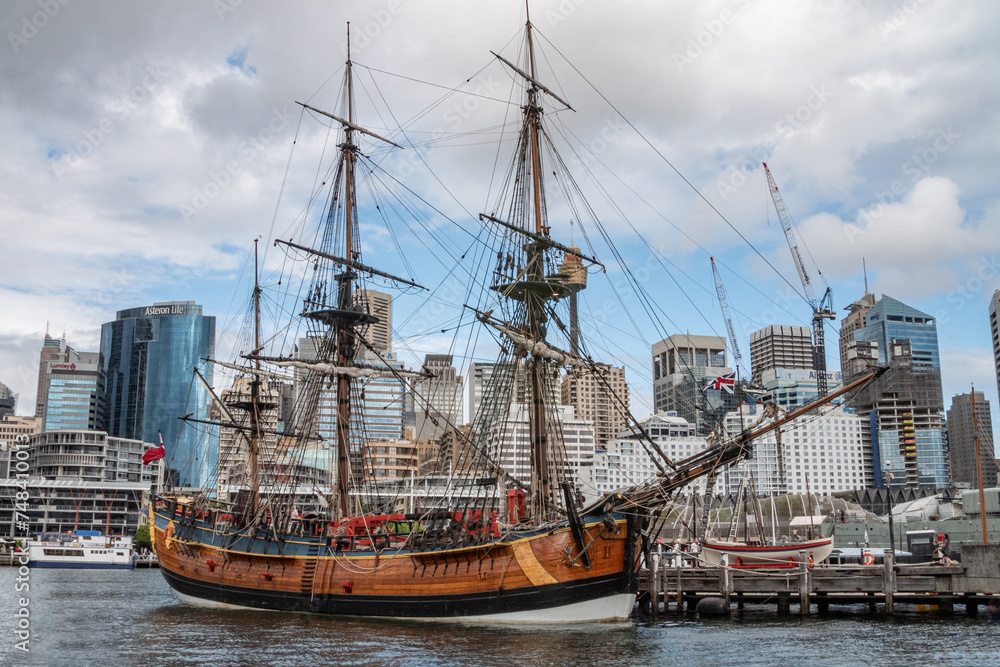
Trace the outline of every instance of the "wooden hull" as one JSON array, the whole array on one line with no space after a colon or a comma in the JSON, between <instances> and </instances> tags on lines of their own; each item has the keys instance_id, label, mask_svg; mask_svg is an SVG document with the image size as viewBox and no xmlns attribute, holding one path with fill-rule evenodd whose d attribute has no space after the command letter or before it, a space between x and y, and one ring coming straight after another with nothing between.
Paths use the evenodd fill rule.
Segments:
<instances>
[{"instance_id":1,"label":"wooden hull","mask_svg":"<svg viewBox=\"0 0 1000 667\"><path fill-rule=\"evenodd\" d=\"M575 561L576 547L568 527L469 547L411 552L399 550L333 552L322 537L292 538L280 545L261 536L251 540L244 536L223 544L226 537L197 522L193 524L151 510L151 536L164 578L185 602L210 606L237 607L355 616L508 623L625 621L631 613L636 591L637 539L625 518L615 517L611 531L602 521L606 517L587 517L585 531L592 567L584 568Z\"/></svg>"},{"instance_id":2,"label":"wooden hull","mask_svg":"<svg viewBox=\"0 0 1000 667\"><path fill-rule=\"evenodd\" d=\"M750 545L740 542L735 542L706 540L701 557L702 561L709 566L717 566L721 564L724 556L728 554L728 565L733 566L752 566L785 567L798 564L801 555L810 558L812 563L818 563L828 558L833 548L832 537L798 542L793 542L782 545Z\"/></svg>"}]
</instances>

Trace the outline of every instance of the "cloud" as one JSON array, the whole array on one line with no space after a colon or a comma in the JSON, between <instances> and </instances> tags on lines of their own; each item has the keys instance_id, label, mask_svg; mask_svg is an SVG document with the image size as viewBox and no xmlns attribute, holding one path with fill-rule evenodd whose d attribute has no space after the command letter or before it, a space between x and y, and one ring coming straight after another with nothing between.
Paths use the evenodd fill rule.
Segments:
<instances>
[{"instance_id":1,"label":"cloud","mask_svg":"<svg viewBox=\"0 0 1000 667\"><path fill-rule=\"evenodd\" d=\"M501 123L517 120L517 104L507 105L512 75L488 51L515 55L524 10L522 6L442 1L419 6L341 1L335 5L178 2L170 5L69 3L0 62L0 124L5 130L0 207L0 290L11 347L27 355L0 365L0 382L34 364L24 340L39 340L46 319L83 350L94 344L96 327L123 307L182 298L199 301L224 320L252 238L290 235L309 214L308 201L323 177L314 167L334 144L316 118L299 115L294 99L336 111L344 59L343 26L351 20L360 119L377 131L405 124L409 140L420 146L385 157L369 143L363 147L378 163L459 223L449 241L464 252L475 215L493 204L510 143L495 149ZM994 3L970 3L959 13L949 3L930 1L896 7L862 3L722 1L679 6L653 1L612 8L602 4L546 0L530 6L538 31L539 76L578 110L547 113L557 142L577 142L583 164L569 164L611 237L626 251L626 263L642 267L648 253L635 240L627 220L702 285L681 281L716 320L710 273L698 245L769 296L788 288L664 161L669 160L785 275L797 283L767 192L759 162L768 161L809 248L831 283L859 290L861 257L866 257L873 287L903 299L924 299L963 283L986 254L999 251L1000 208L994 174L1000 133L1000 44L992 33L1000 12ZM656 297L680 328L708 326L665 279ZM734 310L783 318L800 304L777 310L727 274ZM39 9L34 0L11 3L2 27L16 35ZM552 187L549 214L554 233L567 236L571 211ZM430 212L431 221L451 233L456 227ZM939 151L937 131L957 138ZM374 113L384 99L395 115ZM642 358L641 341L625 354ZM480 96L448 93L453 86ZM602 260L611 255L595 240Z\"/></svg>"},{"instance_id":2,"label":"cloud","mask_svg":"<svg viewBox=\"0 0 1000 667\"><path fill-rule=\"evenodd\" d=\"M877 291L892 294L903 300L920 300L929 298L974 269L983 254L1000 251L1000 220L993 215L978 221L969 220L961 205L958 185L946 177L926 177L921 179L898 201L893 201L891 192L886 194L886 202L878 202L859 211L854 219L846 221L828 212L811 216L800 224L801 235L827 274L849 274L855 272L864 257L869 270L869 284Z\"/></svg>"}]
</instances>

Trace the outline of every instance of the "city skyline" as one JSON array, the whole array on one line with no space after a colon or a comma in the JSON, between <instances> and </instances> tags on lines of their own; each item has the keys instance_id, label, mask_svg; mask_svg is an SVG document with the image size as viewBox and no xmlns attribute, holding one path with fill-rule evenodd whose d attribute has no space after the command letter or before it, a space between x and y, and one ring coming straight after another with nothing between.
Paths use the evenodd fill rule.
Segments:
<instances>
[{"instance_id":1,"label":"city skyline","mask_svg":"<svg viewBox=\"0 0 1000 667\"><path fill-rule=\"evenodd\" d=\"M653 261L623 224L612 228L636 277L661 297L670 331L619 332L621 309L641 307L637 300L617 305L595 279L580 296L581 308L604 314L598 325L581 321L584 335L597 336L601 361L626 368L634 412L641 417L653 411L648 345L673 334L725 335L707 262L710 251L720 263L745 353L751 332L767 325L808 326L811 310L801 298L793 264L768 196L760 163L767 160L806 246L832 287L837 312L863 295L866 285L931 315L938 321L945 401L973 385L997 405L987 307L1000 281L1000 203L987 166L993 162L998 100L989 95L999 48L989 30L999 10L989 3L970 3L959 13L946 3L926 2L909 12L894 8L738 2L690 7L634 6L628 10L554 1L531 5L540 36L554 44L624 113L627 122L606 106L567 118L586 150L579 166L599 170L606 164L632 177L629 184L649 201L628 204L622 212L670 262ZM229 358L239 317L251 238L280 236L297 209L274 209L299 115L293 101L319 90L343 62L343 25L350 19L355 27L355 56L360 64L454 87L492 61L483 44L501 44L524 22L523 6L476 8L448 2L394 12L358 3L327 7L274 8L191 6L187 12L153 8L64 6L28 39L20 34L38 5L13 4L5 24L11 56L0 64L13 93L0 111L11 140L0 253L7 269L0 291L6 310L0 333L0 380L20 396L18 414L29 412L45 322L79 349L97 350L101 323L135 304L194 299L219 320L218 356ZM438 287L430 299L396 310L403 336L392 348L412 368L427 354L449 350L438 330L460 292L432 271L420 281ZM461 202L482 202L491 167L473 148L410 149L387 165L401 175L426 160ZM491 98L504 98L508 78L493 64L453 101L415 131L458 133L489 126ZM552 53L556 80L575 107L583 109L596 98ZM452 218L468 219L459 206L423 174L416 184ZM739 231L738 235L665 165L656 152L668 158ZM414 35L435 35L443 17L461 27L462 38L423 40ZM827 366L837 367L835 325L827 329ZM263 261L264 276L283 259L273 248ZM285 202L297 202L303 190L292 181ZM388 240L375 236L373 252L392 251ZM460 370L491 359L455 359ZM563 219L553 231L570 236ZM612 266L612 286L624 277ZM628 190L609 180L614 195Z\"/></svg>"}]
</instances>

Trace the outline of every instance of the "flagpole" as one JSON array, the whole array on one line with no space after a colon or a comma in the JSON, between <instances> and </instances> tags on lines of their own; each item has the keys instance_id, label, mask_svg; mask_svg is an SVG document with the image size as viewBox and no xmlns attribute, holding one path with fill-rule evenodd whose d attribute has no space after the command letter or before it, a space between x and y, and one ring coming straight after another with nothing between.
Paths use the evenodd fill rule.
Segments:
<instances>
[{"instance_id":1,"label":"flagpole","mask_svg":"<svg viewBox=\"0 0 1000 667\"><path fill-rule=\"evenodd\" d=\"M739 366L737 364L736 369L736 394L738 403L737 406L740 418L740 427L741 432L745 429L744 424L742 406L742 392L740 386Z\"/></svg>"}]
</instances>

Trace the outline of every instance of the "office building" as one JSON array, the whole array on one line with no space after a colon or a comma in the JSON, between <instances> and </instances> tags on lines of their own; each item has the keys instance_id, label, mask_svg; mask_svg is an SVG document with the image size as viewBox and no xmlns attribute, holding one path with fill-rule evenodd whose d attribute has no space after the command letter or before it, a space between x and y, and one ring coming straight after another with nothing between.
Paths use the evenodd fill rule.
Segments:
<instances>
[{"instance_id":1,"label":"office building","mask_svg":"<svg viewBox=\"0 0 1000 667\"><path fill-rule=\"evenodd\" d=\"M759 385L762 381L762 376L765 371L779 369L799 369L810 370L814 368L813 349L810 328L801 326L771 325L750 334L751 371L753 382Z\"/></svg>"},{"instance_id":2,"label":"office building","mask_svg":"<svg viewBox=\"0 0 1000 667\"><path fill-rule=\"evenodd\" d=\"M522 360L486 363L473 363L470 367L469 400L470 406L469 421L474 424L491 424L506 417L510 404L525 405L529 403L529 383L525 365ZM552 373L545 380L546 404L551 405L558 403L559 389L559 367L551 366Z\"/></svg>"},{"instance_id":3,"label":"office building","mask_svg":"<svg viewBox=\"0 0 1000 667\"><path fill-rule=\"evenodd\" d=\"M110 436L103 431L79 430L42 431L31 436L28 447L28 462L31 476L49 479L97 482L123 482L144 484L146 489L159 484L163 458L144 466L141 459L144 452L155 446L149 443Z\"/></svg>"},{"instance_id":4,"label":"office building","mask_svg":"<svg viewBox=\"0 0 1000 667\"><path fill-rule=\"evenodd\" d=\"M951 482L956 485L967 485L971 488L979 488L979 470L982 472L983 488L991 488L997 486L997 476L990 405L983 392L976 391L974 397L975 409L973 409L973 393L957 395L953 397L951 407L947 412L947 430L951 469ZM978 434L979 466L977 469L976 448L976 438Z\"/></svg>"},{"instance_id":5,"label":"office building","mask_svg":"<svg viewBox=\"0 0 1000 667\"><path fill-rule=\"evenodd\" d=\"M404 440L405 406L405 381L389 373L379 376L372 376L355 381L351 404L349 449L352 486L359 486L365 479L363 454L365 443L372 441ZM296 369L296 410L303 414L316 414L313 426L318 444L306 452L306 461L308 465L331 471L338 441L337 426L339 416L336 384L326 386L313 375ZM373 352L367 349L358 351L358 362L370 366L403 370L403 364L390 352ZM308 337L299 340L296 352L297 358L315 361L318 338Z\"/></svg>"},{"instance_id":6,"label":"office building","mask_svg":"<svg viewBox=\"0 0 1000 667\"><path fill-rule=\"evenodd\" d=\"M885 374L860 389L853 402L858 414L870 416L865 445L871 456L870 469L866 471L881 489L884 471L890 472L893 478L889 483L892 488L946 488L951 484L948 446L943 423L944 411L936 322L931 316L884 295L865 314L865 326L854 330L853 336L856 343L863 344L871 362L889 368ZM849 382L857 376L845 376L844 381Z\"/></svg>"},{"instance_id":7,"label":"office building","mask_svg":"<svg viewBox=\"0 0 1000 667\"><path fill-rule=\"evenodd\" d=\"M413 380L411 398L414 417L414 439L419 440L439 440L447 430L462 425L464 418L464 381L453 365L453 355L429 354L425 356L423 370L433 375L432 378Z\"/></svg>"},{"instance_id":8,"label":"office building","mask_svg":"<svg viewBox=\"0 0 1000 667\"><path fill-rule=\"evenodd\" d=\"M354 292L354 301L356 305L361 307L366 313L375 317L377 321L364 326L361 331L362 338L373 348L381 353L386 354L391 352L392 316L391 295L372 290L362 289Z\"/></svg>"},{"instance_id":9,"label":"office building","mask_svg":"<svg viewBox=\"0 0 1000 667\"><path fill-rule=\"evenodd\" d=\"M877 358L877 350L873 343L866 341L856 341L853 333L865 327L865 317L875 304L875 298L873 294L867 292L862 298L849 305L845 310L849 311L848 315L841 321L839 336L839 346L842 377L854 377L864 372Z\"/></svg>"},{"instance_id":10,"label":"office building","mask_svg":"<svg viewBox=\"0 0 1000 667\"><path fill-rule=\"evenodd\" d=\"M46 366L48 362L65 362L69 348L59 339L52 338L47 330L43 340L43 346L40 353L39 366L39 372L34 415L44 418L45 400L47 389L44 384Z\"/></svg>"},{"instance_id":11,"label":"office building","mask_svg":"<svg viewBox=\"0 0 1000 667\"><path fill-rule=\"evenodd\" d=\"M487 455L515 478L525 483L530 483L530 440L529 407L522 405L512 405L505 419L500 419L484 437ZM595 450L594 432L591 423L577 418L571 406L555 406L560 424L560 429L550 432L548 442L550 455L549 460L550 474L556 479L563 475L565 479L576 480L580 466L593 458Z\"/></svg>"},{"instance_id":12,"label":"office building","mask_svg":"<svg viewBox=\"0 0 1000 667\"><path fill-rule=\"evenodd\" d=\"M106 379L100 352L78 352L67 346L58 361L47 361L41 365L39 382L44 396L39 414L42 430L51 431L66 429L86 429L105 430L107 421Z\"/></svg>"},{"instance_id":13,"label":"office building","mask_svg":"<svg viewBox=\"0 0 1000 667\"><path fill-rule=\"evenodd\" d=\"M0 418L6 416L15 414L16 408L17 397L6 384L0 383Z\"/></svg>"},{"instance_id":14,"label":"office building","mask_svg":"<svg viewBox=\"0 0 1000 667\"><path fill-rule=\"evenodd\" d=\"M724 428L725 415L736 407L738 400L735 390L732 394L724 388L706 388L707 382L735 372L726 365L726 341L723 337L677 334L652 345L654 413L672 412L694 424L699 435L706 435L714 430Z\"/></svg>"},{"instance_id":15,"label":"office building","mask_svg":"<svg viewBox=\"0 0 1000 667\"><path fill-rule=\"evenodd\" d=\"M730 492L735 492L743 481L752 478L757 494L815 493L827 494L864 488L872 483L870 473L866 471L863 435L867 427L865 418L856 414L852 408L838 407L819 414L811 413L798 418L782 429L780 448L774 431L752 440L753 454L739 463L728 466L725 473L725 483ZM750 426L760 416L751 414L748 406L744 405L726 417L729 435L736 435L745 426Z\"/></svg>"},{"instance_id":16,"label":"office building","mask_svg":"<svg viewBox=\"0 0 1000 667\"><path fill-rule=\"evenodd\" d=\"M815 370L785 369L780 368L764 371L761 377L761 384L766 393L760 398L760 402L773 402L786 411L801 407L815 400L818 394L817 383L817 376ZM839 389L842 384L842 374L838 371L827 371L827 391L831 392ZM832 401L836 403L843 402L841 397Z\"/></svg>"},{"instance_id":17,"label":"office building","mask_svg":"<svg viewBox=\"0 0 1000 667\"><path fill-rule=\"evenodd\" d=\"M573 406L577 417L593 423L597 446L605 444L628 426L629 390L625 378L624 368L616 368L605 365L598 365L596 372L589 369L579 369L563 377L561 385L561 404Z\"/></svg>"},{"instance_id":18,"label":"office building","mask_svg":"<svg viewBox=\"0 0 1000 667\"><path fill-rule=\"evenodd\" d=\"M659 467L654 459L657 455L648 443L644 444L638 428L633 426L622 431L597 449L592 460L583 462L579 469L578 485L589 502L605 494L627 486L640 484L655 478L664 464L661 459ZM706 447L706 437L696 435L694 425L670 413L660 413L649 417L641 422L643 429L657 444L663 453L673 461L678 461L703 451ZM695 492L703 495L707 479L703 476L692 485ZM714 494L723 492L723 481L720 475L713 489Z\"/></svg>"},{"instance_id":19,"label":"office building","mask_svg":"<svg viewBox=\"0 0 1000 667\"><path fill-rule=\"evenodd\" d=\"M991 337L994 355L995 371L997 379L998 389L1000 393L1000 325L998 325L998 310L1000 310L1000 290L996 290L992 295L989 307L989 313Z\"/></svg>"},{"instance_id":20,"label":"office building","mask_svg":"<svg viewBox=\"0 0 1000 667\"><path fill-rule=\"evenodd\" d=\"M171 482L180 487L214 486L218 452L217 434L207 427L184 424L179 418L188 415L201 420L208 419L210 411L210 392L194 374L196 368L209 386L213 383L213 367L205 358L214 358L215 317L203 315L201 306L189 301L161 303L119 311L115 321L102 325L101 350L105 372L108 409L107 431L110 436L158 444L161 432L166 449Z\"/></svg>"}]
</instances>

